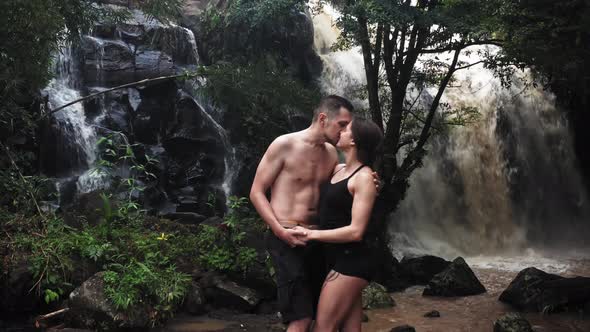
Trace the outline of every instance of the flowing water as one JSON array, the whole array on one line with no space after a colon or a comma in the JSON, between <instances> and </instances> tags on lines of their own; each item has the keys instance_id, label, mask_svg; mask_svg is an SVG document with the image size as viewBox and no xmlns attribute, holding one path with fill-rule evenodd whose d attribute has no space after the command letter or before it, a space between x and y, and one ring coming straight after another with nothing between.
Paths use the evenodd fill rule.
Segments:
<instances>
[{"instance_id":1,"label":"flowing water","mask_svg":"<svg viewBox=\"0 0 590 332\"><path fill-rule=\"evenodd\" d=\"M491 71L477 65L454 74L455 81L446 89L442 102L453 108L478 109L479 115L471 123L434 136L429 144L423 167L415 171L410 180L410 188L405 199L390 220L391 248L395 256L433 254L450 260L462 255L488 290L486 294L451 299L422 297L420 287L394 294L397 304L396 308L370 311L370 320L363 328L368 331L388 331L391 327L405 323L415 326L418 331L492 331L493 320L512 309L496 300L520 270L532 266L548 272L568 276L576 275L590 276L590 251L584 241L590 234L590 202L578 169L567 122L555 105L554 95L540 88L525 85L534 79L529 72L516 73L511 88L504 87ZM341 94L365 109L368 104L353 93L365 83L362 56L358 48L345 51L331 51L329 46L337 39L339 32L334 25L339 13L327 5L323 11L314 16L315 44L325 64L321 82L324 92ZM572 314L544 316L537 314L525 314L537 331L590 331L590 318ZM408 92L408 100L418 99L418 107L428 105L436 91L427 87L418 97L416 90ZM468 64L481 60L480 52L498 52L497 48L470 48L471 53L462 55L461 60ZM423 314L431 310L440 310L442 318L423 318ZM429 57L419 59L418 66L422 66ZM437 126L444 120L439 116Z\"/></svg>"},{"instance_id":2,"label":"flowing water","mask_svg":"<svg viewBox=\"0 0 590 332\"><path fill-rule=\"evenodd\" d=\"M393 308L372 310L368 311L369 322L363 324L363 331L375 332L388 331L395 326L407 324L415 327L418 332L438 332L442 331L467 332L493 331L493 324L495 320L507 313L516 311L513 308L497 300L501 293L514 278L518 272L494 268L475 268L474 273L486 288L487 292L480 295L452 298L426 297L422 296L423 287L412 287L404 292L392 293L397 305ZM526 313L522 314L530 323L535 332L571 332L576 331L583 332L590 331L590 317L582 315L576 312L545 315L538 313ZM590 275L590 260L567 260L561 262L569 267L560 274L565 276ZM440 312L440 318L427 318L422 315L435 309Z\"/></svg>"},{"instance_id":3,"label":"flowing water","mask_svg":"<svg viewBox=\"0 0 590 332\"><path fill-rule=\"evenodd\" d=\"M98 136L114 131L104 127L104 119L109 107L103 96L97 98L99 113L87 118L83 103L77 103L54 114L57 123L59 140L64 146L64 151L57 159L65 160L68 166L63 179L58 180L57 187L69 181L72 177L76 178L77 193L85 193L99 189L103 189L109 186L109 176L92 171L97 157L97 149L96 145ZM105 82L105 47L114 44L134 50L135 46L122 40L107 40L94 36L85 36L94 46L97 55L95 63L96 69L95 86L85 87L79 67L79 57L69 45L64 46L57 55L55 61L55 77L43 91L48 97L50 109L54 109L67 103L82 97L82 92L87 88L93 93L107 88L101 86ZM192 71L199 62L199 58L194 34L188 29L175 25L171 25L165 28L169 30L171 40L167 45L181 64L176 67L177 72ZM232 186L235 180L239 164L234 150L229 143L226 132L211 115L213 107L206 102L194 100L203 108L206 117L212 122L223 142L225 153L225 171L223 180L219 185L227 198L232 192ZM129 25L140 25L147 29L161 29L160 23L147 18L139 11L134 10ZM141 102L141 97L137 89L128 88L129 105L135 112ZM187 80L183 89L192 95L199 86L198 82Z\"/></svg>"}]
</instances>

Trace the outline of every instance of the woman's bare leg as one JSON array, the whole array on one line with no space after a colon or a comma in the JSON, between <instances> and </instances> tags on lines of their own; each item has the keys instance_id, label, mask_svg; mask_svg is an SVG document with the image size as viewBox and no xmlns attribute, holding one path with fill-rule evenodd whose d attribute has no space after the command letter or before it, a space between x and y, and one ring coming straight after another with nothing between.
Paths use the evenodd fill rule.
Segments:
<instances>
[{"instance_id":1,"label":"woman's bare leg","mask_svg":"<svg viewBox=\"0 0 590 332\"><path fill-rule=\"evenodd\" d=\"M361 294L362 289L368 284L366 280L360 278L342 275L330 270L323 287L320 296L316 321L314 325L314 331L321 332L335 332L341 326L350 310L356 303Z\"/></svg>"},{"instance_id":2,"label":"woman's bare leg","mask_svg":"<svg viewBox=\"0 0 590 332\"><path fill-rule=\"evenodd\" d=\"M356 301L354 301L353 305L349 313L345 317L345 319L342 325L342 332L361 332L362 316L363 315L362 308L362 289L360 294L358 295Z\"/></svg>"}]
</instances>

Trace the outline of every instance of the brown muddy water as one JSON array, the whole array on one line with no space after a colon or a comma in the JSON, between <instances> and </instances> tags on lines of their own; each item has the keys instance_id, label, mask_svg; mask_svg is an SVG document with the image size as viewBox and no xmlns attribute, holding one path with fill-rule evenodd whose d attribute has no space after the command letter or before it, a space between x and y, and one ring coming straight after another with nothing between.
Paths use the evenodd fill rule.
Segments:
<instances>
[{"instance_id":1,"label":"brown muddy water","mask_svg":"<svg viewBox=\"0 0 590 332\"><path fill-rule=\"evenodd\" d=\"M487 289L486 293L474 296L452 298L426 297L421 296L424 287L413 287L401 293L392 293L397 305L390 309L372 310L367 312L369 319L368 323L363 324L363 331L388 331L395 326L407 324L415 327L417 332L437 332L441 331L472 332L493 331L494 321L502 315L516 310L497 300L501 293L518 273L486 269L474 269L474 272ZM578 313L567 313L547 315L542 315L538 313L527 313L523 316L531 323L535 332L564 332L568 331L590 332L590 319L589 315L583 316ZM437 318L427 318L422 315L432 310L440 311L441 317Z\"/></svg>"},{"instance_id":2,"label":"brown muddy water","mask_svg":"<svg viewBox=\"0 0 590 332\"><path fill-rule=\"evenodd\" d=\"M421 295L424 287L420 286L410 288L403 292L392 293L397 305L392 308L366 311L370 322L363 323L362 330L366 332L387 332L393 327L406 324L414 326L418 332L493 332L493 322L502 315L516 310L497 300L501 293L517 275L518 270L506 270L495 268L482 268L474 264L474 272L488 291L482 295L455 298L425 297ZM218 316L214 319L207 317L177 317L160 331L262 331L280 331L285 330L277 319L271 316L242 315L233 317ZM526 313L522 315L532 324L534 332L590 332L590 315L578 313L565 313L545 315L538 313ZM590 276L590 259L578 260L567 261L566 267L558 271L551 271L551 266L539 266L538 268L567 277L578 276ZM442 315L438 318L427 318L422 315L435 309Z\"/></svg>"}]
</instances>

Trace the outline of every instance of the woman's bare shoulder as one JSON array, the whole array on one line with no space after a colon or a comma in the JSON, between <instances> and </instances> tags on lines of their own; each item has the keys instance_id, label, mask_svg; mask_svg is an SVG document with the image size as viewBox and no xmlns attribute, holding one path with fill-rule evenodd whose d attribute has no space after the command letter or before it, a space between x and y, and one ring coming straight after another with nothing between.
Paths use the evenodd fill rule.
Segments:
<instances>
[{"instance_id":1,"label":"woman's bare shoulder","mask_svg":"<svg viewBox=\"0 0 590 332\"><path fill-rule=\"evenodd\" d=\"M371 167L365 166L360 170L353 176L354 186L370 186L374 187L375 186L374 181L373 170Z\"/></svg>"},{"instance_id":2,"label":"woman's bare shoulder","mask_svg":"<svg viewBox=\"0 0 590 332\"><path fill-rule=\"evenodd\" d=\"M334 169L332 174L338 173L337 172L342 170L345 166L347 164L342 163L341 164L337 164Z\"/></svg>"}]
</instances>

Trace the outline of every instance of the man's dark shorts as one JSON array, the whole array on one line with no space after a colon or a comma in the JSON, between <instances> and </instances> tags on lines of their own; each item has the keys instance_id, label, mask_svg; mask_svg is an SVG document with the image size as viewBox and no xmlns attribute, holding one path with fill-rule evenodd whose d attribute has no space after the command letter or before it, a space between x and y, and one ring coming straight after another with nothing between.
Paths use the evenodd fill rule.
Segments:
<instances>
[{"instance_id":1,"label":"man's dark shorts","mask_svg":"<svg viewBox=\"0 0 590 332\"><path fill-rule=\"evenodd\" d=\"M316 242L308 242L306 246L299 246L292 248L276 236L269 229L265 236L266 247L271 257L275 270L277 285L277 291L278 303L283 322L285 323L306 318L314 318L319 298L319 296L325 277L325 264L321 244Z\"/></svg>"}]
</instances>

